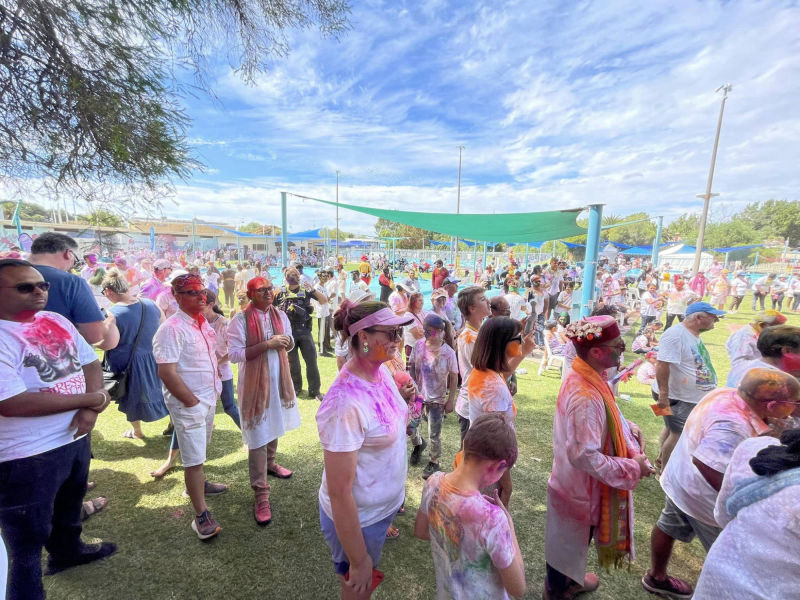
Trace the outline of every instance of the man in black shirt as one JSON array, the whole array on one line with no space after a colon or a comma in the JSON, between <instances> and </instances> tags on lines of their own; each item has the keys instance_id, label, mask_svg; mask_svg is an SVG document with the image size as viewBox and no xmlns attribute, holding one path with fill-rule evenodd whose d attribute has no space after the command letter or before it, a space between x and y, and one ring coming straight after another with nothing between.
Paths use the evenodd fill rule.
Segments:
<instances>
[{"instance_id":1,"label":"man in black shirt","mask_svg":"<svg viewBox=\"0 0 800 600\"><path fill-rule=\"evenodd\" d=\"M312 289L310 283L301 288L300 281L300 275L297 269L293 267L288 267L283 274L287 285L280 288L274 299L275 306L284 311L288 317L292 327L292 335L294 339L294 346L288 354L292 379L297 397L302 393L302 374L298 352L302 353L303 359L306 365L306 374L308 381L308 397L322 401L320 390L320 376L317 364L317 353L312 334L312 318L313 308L311 302L312 297L322 304L327 304L328 300L326 296L318 291Z\"/></svg>"}]
</instances>

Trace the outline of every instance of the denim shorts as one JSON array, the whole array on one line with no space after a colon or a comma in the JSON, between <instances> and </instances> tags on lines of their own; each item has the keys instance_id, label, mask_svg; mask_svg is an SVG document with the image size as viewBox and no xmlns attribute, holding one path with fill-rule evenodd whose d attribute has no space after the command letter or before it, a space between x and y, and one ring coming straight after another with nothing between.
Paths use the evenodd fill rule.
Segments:
<instances>
[{"instance_id":1,"label":"denim shorts","mask_svg":"<svg viewBox=\"0 0 800 600\"><path fill-rule=\"evenodd\" d=\"M683 430L686 422L693 409L695 408L696 404L674 399L670 399L669 404L672 415L663 417L665 425L670 431L680 434ZM658 394L651 390L654 400L658 403Z\"/></svg>"},{"instance_id":2,"label":"denim shorts","mask_svg":"<svg viewBox=\"0 0 800 600\"><path fill-rule=\"evenodd\" d=\"M336 532L334 522L320 507L319 514L321 529L324 537L330 549L335 570L337 575L344 575L349 571L350 565L346 554ZM391 525L396 511L393 511L390 515L379 521L361 529L367 551L372 560L373 568L378 565L386 538L387 529Z\"/></svg>"}]
</instances>

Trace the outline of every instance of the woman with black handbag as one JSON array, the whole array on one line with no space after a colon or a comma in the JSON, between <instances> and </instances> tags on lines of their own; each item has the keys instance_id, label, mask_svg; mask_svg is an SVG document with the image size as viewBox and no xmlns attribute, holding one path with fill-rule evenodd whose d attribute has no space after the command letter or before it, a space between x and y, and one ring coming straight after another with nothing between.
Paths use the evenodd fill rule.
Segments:
<instances>
[{"instance_id":1,"label":"woman with black handbag","mask_svg":"<svg viewBox=\"0 0 800 600\"><path fill-rule=\"evenodd\" d=\"M141 421L154 422L168 415L153 353L152 342L163 316L159 307L148 299L138 299L131 294L125 276L114 268L105 275L101 285L102 294L113 304L109 311L115 316L121 339L115 349L105 352L104 369L113 374L117 382L114 389L109 390L120 411L124 413L132 426L122 435L127 438L145 438L141 428Z\"/></svg>"}]
</instances>

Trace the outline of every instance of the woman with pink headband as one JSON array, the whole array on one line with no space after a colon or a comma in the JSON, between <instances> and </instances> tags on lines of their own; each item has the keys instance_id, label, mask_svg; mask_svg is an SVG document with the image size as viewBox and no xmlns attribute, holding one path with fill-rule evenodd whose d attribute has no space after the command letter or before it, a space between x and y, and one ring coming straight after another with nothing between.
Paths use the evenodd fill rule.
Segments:
<instances>
[{"instance_id":1,"label":"woman with pink headband","mask_svg":"<svg viewBox=\"0 0 800 600\"><path fill-rule=\"evenodd\" d=\"M380 558L388 527L404 500L407 469L405 436L408 408L384 362L397 354L402 337L402 327L411 321L410 317L397 315L383 302L365 302L355 305L345 301L334 316L334 329L348 332L353 355L343 367L322 401L316 416L320 440L324 451L324 469L319 495L321 529L331 552L343 599L369 598L373 588L374 569Z\"/></svg>"}]
</instances>

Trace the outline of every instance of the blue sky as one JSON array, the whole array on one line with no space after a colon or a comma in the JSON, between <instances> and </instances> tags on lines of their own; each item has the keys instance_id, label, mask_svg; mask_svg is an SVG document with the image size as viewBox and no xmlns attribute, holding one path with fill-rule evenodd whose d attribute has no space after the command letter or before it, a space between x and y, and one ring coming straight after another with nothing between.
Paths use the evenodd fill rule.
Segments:
<instances>
[{"instance_id":1,"label":"blue sky","mask_svg":"<svg viewBox=\"0 0 800 600\"><path fill-rule=\"evenodd\" d=\"M220 49L211 50L211 81L217 100L204 96L187 98L193 148L208 169L178 186L176 203L165 203L164 215L222 220L235 225L251 220L280 223L279 191L331 199L335 196L336 170L340 171L339 199L343 202L409 210L455 212L459 146L463 145L461 212L516 212L575 207L602 201L606 212L624 216L642 209L671 218L701 207L695 195L704 192L720 101L714 89L728 81L734 86L726 107L715 178L712 217L723 218L750 201L774 198L799 199L800 115L800 12L796 2L509 2L463 3L435 0L419 3L370 1L354 3L350 29L339 40L325 39L313 31L291 33L291 55L277 61L250 86L230 70ZM291 199L289 227L293 231L333 224L333 208ZM341 211L341 228L372 234L373 217Z\"/></svg>"}]
</instances>

